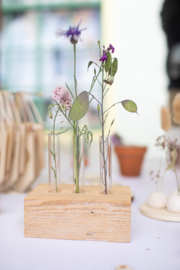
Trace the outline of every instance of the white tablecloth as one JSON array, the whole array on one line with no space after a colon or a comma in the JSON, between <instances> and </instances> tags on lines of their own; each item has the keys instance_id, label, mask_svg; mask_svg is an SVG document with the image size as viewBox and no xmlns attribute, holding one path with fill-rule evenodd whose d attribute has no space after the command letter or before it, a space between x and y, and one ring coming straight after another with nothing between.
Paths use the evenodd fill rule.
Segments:
<instances>
[{"instance_id":1,"label":"white tablecloth","mask_svg":"<svg viewBox=\"0 0 180 270\"><path fill-rule=\"evenodd\" d=\"M116 181L123 185L130 185L131 189L135 196L132 206L131 243L112 243L106 242L84 241L56 240L25 238L23 235L23 200L26 194L15 195L5 194L0 194L0 270L54 270L58 269L67 270L114 270L117 265L129 265L134 270L180 270L180 223L170 222L165 222L152 219L142 215L139 210L141 203L145 202L148 195L155 190L155 184L149 180L148 173L143 173L142 177L134 178L126 178L120 177L117 173L113 176ZM169 195L176 186L173 174L169 172L166 177L165 182L165 190Z\"/></svg>"}]
</instances>

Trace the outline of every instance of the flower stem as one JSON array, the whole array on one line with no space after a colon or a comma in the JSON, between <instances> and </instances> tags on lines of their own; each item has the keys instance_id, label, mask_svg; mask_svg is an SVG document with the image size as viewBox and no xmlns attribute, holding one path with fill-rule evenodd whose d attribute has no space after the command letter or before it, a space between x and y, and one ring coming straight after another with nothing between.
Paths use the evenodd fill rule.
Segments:
<instances>
[{"instance_id":1,"label":"flower stem","mask_svg":"<svg viewBox=\"0 0 180 270\"><path fill-rule=\"evenodd\" d=\"M54 118L53 125L53 154L55 155L53 155L55 170L55 174L54 175L56 183L56 192L58 192L58 188L57 177L57 169L56 160L55 145L55 123L58 112L58 109L57 111Z\"/></svg>"},{"instance_id":2,"label":"flower stem","mask_svg":"<svg viewBox=\"0 0 180 270\"><path fill-rule=\"evenodd\" d=\"M76 76L76 44L74 44L74 79L75 93L76 99L77 97L77 89Z\"/></svg>"},{"instance_id":3,"label":"flower stem","mask_svg":"<svg viewBox=\"0 0 180 270\"><path fill-rule=\"evenodd\" d=\"M104 85L104 68L102 71L102 101L101 106L102 122L102 136L101 140L102 139L101 143L103 144L102 154L103 156L103 163L104 177L105 193L106 195L107 193L107 188L106 167L105 153L104 138L104 120L103 105L104 105L103 103L104 99L103 95ZM103 182L103 179L102 180Z\"/></svg>"},{"instance_id":4,"label":"flower stem","mask_svg":"<svg viewBox=\"0 0 180 270\"><path fill-rule=\"evenodd\" d=\"M73 128L74 132L73 137L73 141L74 147L73 145L74 153L74 161L75 179L74 179L76 187L76 193L79 193L79 167L78 169L79 164L79 160L78 141L79 140L77 132L78 132L78 121L73 121ZM77 89L76 72L76 44L74 44L74 80L75 96L77 99Z\"/></svg>"},{"instance_id":5,"label":"flower stem","mask_svg":"<svg viewBox=\"0 0 180 270\"><path fill-rule=\"evenodd\" d=\"M76 128L76 123L74 120L73 124L74 128L73 131L74 135L73 133L73 145L74 163L75 179L73 179L75 183L76 194L77 193L79 193L79 186L78 171L78 162L77 147L77 143L76 139L77 141Z\"/></svg>"}]
</instances>

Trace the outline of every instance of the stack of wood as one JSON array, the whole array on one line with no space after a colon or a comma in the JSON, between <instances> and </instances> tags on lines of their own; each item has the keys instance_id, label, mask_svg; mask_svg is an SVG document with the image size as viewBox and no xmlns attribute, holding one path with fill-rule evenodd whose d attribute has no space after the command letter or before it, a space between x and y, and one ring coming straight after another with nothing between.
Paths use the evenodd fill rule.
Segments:
<instances>
[{"instance_id":1,"label":"stack of wood","mask_svg":"<svg viewBox=\"0 0 180 270\"><path fill-rule=\"evenodd\" d=\"M44 130L43 121L30 95L19 93L14 95L6 91L0 91L0 191L6 192L12 189L21 192L26 191L32 184L35 181L44 165Z\"/></svg>"}]
</instances>

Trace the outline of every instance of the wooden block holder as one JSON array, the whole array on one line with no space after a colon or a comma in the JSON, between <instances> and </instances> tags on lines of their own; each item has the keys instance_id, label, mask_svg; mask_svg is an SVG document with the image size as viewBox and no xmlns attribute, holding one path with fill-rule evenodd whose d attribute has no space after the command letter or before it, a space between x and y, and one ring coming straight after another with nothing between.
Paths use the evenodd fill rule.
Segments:
<instances>
[{"instance_id":1,"label":"wooden block holder","mask_svg":"<svg viewBox=\"0 0 180 270\"><path fill-rule=\"evenodd\" d=\"M73 187L70 185L62 185L60 193L52 193L48 191L48 185L46 184L39 185L26 196L24 200L24 236L27 237L39 238L58 239L85 240L90 240L116 242L130 242L131 220L131 196L130 187L117 186L113 186L112 194L108 195L101 194L98 186L84 186L84 193L77 194L73 192Z\"/></svg>"}]
</instances>

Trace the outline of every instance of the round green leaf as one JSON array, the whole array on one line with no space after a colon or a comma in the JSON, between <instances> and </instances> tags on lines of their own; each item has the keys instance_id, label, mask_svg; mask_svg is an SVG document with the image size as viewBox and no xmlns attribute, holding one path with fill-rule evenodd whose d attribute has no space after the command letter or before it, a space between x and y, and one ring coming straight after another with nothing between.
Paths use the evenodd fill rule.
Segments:
<instances>
[{"instance_id":1,"label":"round green leaf","mask_svg":"<svg viewBox=\"0 0 180 270\"><path fill-rule=\"evenodd\" d=\"M128 111L133 113L137 113L137 107L136 103L135 103L131 100L125 100L121 102L124 108Z\"/></svg>"},{"instance_id":2,"label":"round green leaf","mask_svg":"<svg viewBox=\"0 0 180 270\"><path fill-rule=\"evenodd\" d=\"M70 111L70 112L69 116L72 121L77 121L84 117L87 112L87 111L89 107L89 102L88 93L85 91L83 91L77 98L74 102Z\"/></svg>"}]
</instances>

